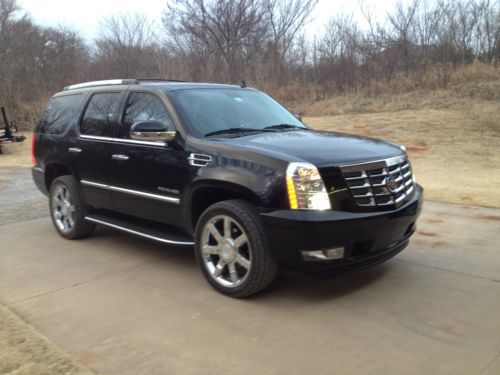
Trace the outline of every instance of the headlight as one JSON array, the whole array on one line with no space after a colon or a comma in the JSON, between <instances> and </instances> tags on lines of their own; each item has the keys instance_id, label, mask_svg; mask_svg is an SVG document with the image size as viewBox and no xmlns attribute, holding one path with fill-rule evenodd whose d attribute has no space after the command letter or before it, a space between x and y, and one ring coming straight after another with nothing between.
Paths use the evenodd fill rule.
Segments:
<instances>
[{"instance_id":1,"label":"headlight","mask_svg":"<svg viewBox=\"0 0 500 375\"><path fill-rule=\"evenodd\" d=\"M330 201L322 179L316 167L309 163L290 163L287 169L287 177L286 175L288 195L291 209L304 209L327 210L331 209Z\"/></svg>"}]
</instances>

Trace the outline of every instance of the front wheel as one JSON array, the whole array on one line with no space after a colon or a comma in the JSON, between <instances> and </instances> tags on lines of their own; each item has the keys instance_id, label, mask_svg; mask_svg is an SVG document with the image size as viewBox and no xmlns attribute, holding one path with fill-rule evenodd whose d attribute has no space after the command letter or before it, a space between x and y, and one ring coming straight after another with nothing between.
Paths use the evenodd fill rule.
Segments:
<instances>
[{"instance_id":1,"label":"front wheel","mask_svg":"<svg viewBox=\"0 0 500 375\"><path fill-rule=\"evenodd\" d=\"M202 271L209 283L218 291L229 296L239 298L249 296L258 292L269 286L278 274L278 265L270 253L262 225L254 207L245 201L239 200L229 200L217 203L207 208L198 221L196 228L196 257Z\"/></svg>"},{"instance_id":2,"label":"front wheel","mask_svg":"<svg viewBox=\"0 0 500 375\"><path fill-rule=\"evenodd\" d=\"M59 234L68 239L75 239L91 235L96 225L85 220L87 209L83 196L74 177L68 175L57 177L53 182L50 187L49 197L50 201L50 210L53 223Z\"/></svg>"}]
</instances>

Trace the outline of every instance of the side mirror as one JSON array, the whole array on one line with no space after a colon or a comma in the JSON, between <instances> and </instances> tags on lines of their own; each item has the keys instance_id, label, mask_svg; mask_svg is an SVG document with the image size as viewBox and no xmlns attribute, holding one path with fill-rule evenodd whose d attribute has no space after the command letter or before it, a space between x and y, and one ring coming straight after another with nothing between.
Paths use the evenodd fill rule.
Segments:
<instances>
[{"instance_id":1,"label":"side mirror","mask_svg":"<svg viewBox=\"0 0 500 375\"><path fill-rule=\"evenodd\" d=\"M130 138L134 140L147 141L161 141L168 142L173 140L176 135L176 131L169 130L168 126L161 122L157 121L141 121L132 125L130 132Z\"/></svg>"},{"instance_id":2,"label":"side mirror","mask_svg":"<svg viewBox=\"0 0 500 375\"><path fill-rule=\"evenodd\" d=\"M301 123L302 121L302 116L299 114L294 114L294 117L300 121Z\"/></svg>"}]
</instances>

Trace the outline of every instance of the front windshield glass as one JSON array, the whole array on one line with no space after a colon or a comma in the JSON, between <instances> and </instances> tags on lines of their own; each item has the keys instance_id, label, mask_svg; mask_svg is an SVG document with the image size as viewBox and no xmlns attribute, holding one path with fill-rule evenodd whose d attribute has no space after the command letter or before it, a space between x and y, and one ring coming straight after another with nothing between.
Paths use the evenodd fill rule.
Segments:
<instances>
[{"instance_id":1,"label":"front windshield glass","mask_svg":"<svg viewBox=\"0 0 500 375\"><path fill-rule=\"evenodd\" d=\"M307 128L304 124L277 102L264 93L250 89L202 89L190 89L174 91L169 93L196 137L209 136L213 133L224 134L227 130L229 134L241 134L253 131L277 131L281 129L299 128ZM272 130L268 128L275 126Z\"/></svg>"}]
</instances>

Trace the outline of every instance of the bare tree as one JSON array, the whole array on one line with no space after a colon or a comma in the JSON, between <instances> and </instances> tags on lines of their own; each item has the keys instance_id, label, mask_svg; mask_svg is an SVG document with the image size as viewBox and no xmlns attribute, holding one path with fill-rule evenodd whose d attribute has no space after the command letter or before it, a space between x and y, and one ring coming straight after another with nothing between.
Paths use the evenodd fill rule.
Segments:
<instances>
[{"instance_id":1,"label":"bare tree","mask_svg":"<svg viewBox=\"0 0 500 375\"><path fill-rule=\"evenodd\" d=\"M238 0L216 1L194 0L177 0L169 5L164 17L164 24L173 40L185 48L194 51L202 51L213 59L222 62L226 79L233 82L242 78L244 70L250 67L249 62L253 60L261 50L267 33L266 16L260 0Z\"/></svg>"},{"instance_id":2,"label":"bare tree","mask_svg":"<svg viewBox=\"0 0 500 375\"><path fill-rule=\"evenodd\" d=\"M401 66L404 72L409 73L412 60L411 51L413 42L411 33L415 18L419 5L420 0L412 0L412 2L407 5L403 5L401 1L397 2L396 7L393 13L388 13L387 18L391 27L389 31L391 48L397 50L397 60L399 60L402 66Z\"/></svg>"},{"instance_id":3,"label":"bare tree","mask_svg":"<svg viewBox=\"0 0 500 375\"><path fill-rule=\"evenodd\" d=\"M310 16L319 0L265 0L264 5L268 18L268 25L271 36L271 43L268 44L270 51L269 50L271 69L271 74L275 76L283 73L287 55L292 47L297 35L303 28L309 20Z\"/></svg>"},{"instance_id":4,"label":"bare tree","mask_svg":"<svg viewBox=\"0 0 500 375\"><path fill-rule=\"evenodd\" d=\"M134 14L122 14L116 15L106 18L102 21L100 34L96 42L96 58L101 70L106 76L125 77L141 76L148 77L158 75L158 68L156 52L158 51L157 37L153 29L151 22L145 15L136 13Z\"/></svg>"},{"instance_id":5,"label":"bare tree","mask_svg":"<svg viewBox=\"0 0 500 375\"><path fill-rule=\"evenodd\" d=\"M473 46L474 30L476 27L478 19L478 9L477 4L470 0L453 3L444 3L446 7L442 10L447 23L446 26L446 33L456 52L453 63L456 65L472 62L473 58Z\"/></svg>"},{"instance_id":6,"label":"bare tree","mask_svg":"<svg viewBox=\"0 0 500 375\"><path fill-rule=\"evenodd\" d=\"M497 8L495 9L495 3L490 0L483 0L478 5L478 16L476 26L477 49L476 54L479 58L481 58L486 62L495 65L497 64L500 58L500 9L498 0L496 2Z\"/></svg>"},{"instance_id":7,"label":"bare tree","mask_svg":"<svg viewBox=\"0 0 500 375\"><path fill-rule=\"evenodd\" d=\"M318 0L171 0L163 15L163 28L157 28L151 20L140 14L119 14L103 20L98 38L88 43L76 32L68 28L42 26L35 23L20 9L16 0L0 0L0 103L10 109L16 109L32 122L44 99L67 84L94 79L138 77L167 77L194 80L207 80L237 82L244 79L278 93L288 92L281 98L319 98L352 90L378 95L382 88L403 83L402 90L423 87L446 87L455 68L479 61L497 66L500 56L500 0L414 0L399 2L380 19L375 19L361 1L361 9L369 27L360 26L361 21L348 14L338 14L325 25L324 32L313 40L305 36L305 27Z\"/></svg>"}]
</instances>

